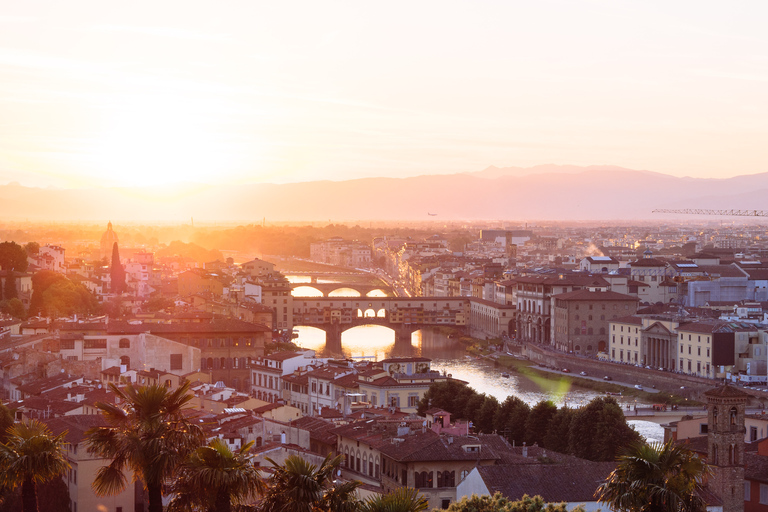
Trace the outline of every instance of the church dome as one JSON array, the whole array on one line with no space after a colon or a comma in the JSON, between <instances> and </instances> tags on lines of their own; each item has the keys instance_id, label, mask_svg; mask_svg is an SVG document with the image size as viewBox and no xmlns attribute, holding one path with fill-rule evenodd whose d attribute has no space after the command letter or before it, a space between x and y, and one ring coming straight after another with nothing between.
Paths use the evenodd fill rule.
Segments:
<instances>
[{"instance_id":1,"label":"church dome","mask_svg":"<svg viewBox=\"0 0 768 512\"><path fill-rule=\"evenodd\" d=\"M119 242L117 234L113 230L111 221L109 222L106 230L103 234L101 238L100 247L100 258L110 257L112 253L112 248L115 243Z\"/></svg>"}]
</instances>

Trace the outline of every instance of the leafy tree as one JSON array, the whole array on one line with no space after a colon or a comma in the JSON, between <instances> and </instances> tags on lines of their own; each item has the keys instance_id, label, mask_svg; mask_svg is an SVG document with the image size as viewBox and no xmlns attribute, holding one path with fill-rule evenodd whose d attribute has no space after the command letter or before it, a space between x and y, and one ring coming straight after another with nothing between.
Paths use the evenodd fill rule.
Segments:
<instances>
[{"instance_id":1,"label":"leafy tree","mask_svg":"<svg viewBox=\"0 0 768 512\"><path fill-rule=\"evenodd\" d=\"M525 440L525 427L530 408L527 404L517 397L510 395L500 406L494 418L494 425L497 432L505 436L511 442L522 444Z\"/></svg>"},{"instance_id":2,"label":"leafy tree","mask_svg":"<svg viewBox=\"0 0 768 512\"><path fill-rule=\"evenodd\" d=\"M15 318L22 319L22 320L26 318L26 312L24 308L23 303L17 298L13 298L9 300L0 301L0 312L7 314Z\"/></svg>"},{"instance_id":3,"label":"leafy tree","mask_svg":"<svg viewBox=\"0 0 768 512\"><path fill-rule=\"evenodd\" d=\"M707 505L699 493L702 488L702 483L711 471L706 463L695 453L683 445L677 445L671 440L666 443L637 443L632 446L628 454L619 458L618 466L596 492L598 502L605 504L612 510L618 512L703 512Z\"/></svg>"},{"instance_id":4,"label":"leafy tree","mask_svg":"<svg viewBox=\"0 0 768 512\"><path fill-rule=\"evenodd\" d=\"M40 246L39 243L33 241L24 245L24 249L27 255L31 256L39 254L39 250Z\"/></svg>"},{"instance_id":5,"label":"leafy tree","mask_svg":"<svg viewBox=\"0 0 768 512\"><path fill-rule=\"evenodd\" d=\"M569 434L572 421L576 414L576 410L563 406L551 418L544 438L543 445L548 449L562 453L568 453L569 449Z\"/></svg>"},{"instance_id":6,"label":"leafy tree","mask_svg":"<svg viewBox=\"0 0 768 512\"><path fill-rule=\"evenodd\" d=\"M113 495L122 491L127 483L124 470L129 469L143 482L148 494L149 512L162 512L162 487L166 480L176 475L180 466L191 452L202 443L203 434L198 426L188 421L183 412L192 397L189 391L189 383L185 383L173 391L163 385L144 386L137 388L130 384L123 390L111 383L110 387L120 400L122 406L100 402L96 404L111 426L93 428L86 432L90 453L112 460L110 464L99 469L92 485L98 495Z\"/></svg>"},{"instance_id":7,"label":"leafy tree","mask_svg":"<svg viewBox=\"0 0 768 512\"><path fill-rule=\"evenodd\" d=\"M318 467L295 455L288 456L282 466L268 458L275 470L267 483L267 487L262 500L262 512L353 512L358 510L359 503L354 494L360 482L349 482L341 484L334 483L333 478L342 461L343 455L332 458L330 453Z\"/></svg>"},{"instance_id":8,"label":"leafy tree","mask_svg":"<svg viewBox=\"0 0 768 512\"><path fill-rule=\"evenodd\" d=\"M526 432L525 436L525 440L528 445L537 444L544 447L544 440L552 418L557 412L557 407L552 401L543 400L531 409L530 413L527 418L525 428Z\"/></svg>"},{"instance_id":9,"label":"leafy tree","mask_svg":"<svg viewBox=\"0 0 768 512\"><path fill-rule=\"evenodd\" d=\"M16 424L7 431L8 438L6 443L0 445L0 463L4 469L0 476L0 483L12 489L21 486L22 510L26 512L38 512L37 483L46 481L66 471L69 467L63 448L65 432L55 436L50 431L46 425L36 420L30 420L27 422Z\"/></svg>"},{"instance_id":10,"label":"leafy tree","mask_svg":"<svg viewBox=\"0 0 768 512\"><path fill-rule=\"evenodd\" d=\"M448 507L447 512L568 512L568 508L566 503L554 504L546 504L541 496L532 497L525 495L519 500L515 501L511 501L498 492L491 496L487 495L479 496L474 494L471 496L463 496L461 500L453 503ZM584 512L583 506L578 506L570 512ZM433 512L437 512L436 508Z\"/></svg>"},{"instance_id":11,"label":"leafy tree","mask_svg":"<svg viewBox=\"0 0 768 512\"><path fill-rule=\"evenodd\" d=\"M26 271L28 267L27 254L24 248L14 242L2 242L0 245L0 266L3 270L10 271L22 272Z\"/></svg>"},{"instance_id":12,"label":"leafy tree","mask_svg":"<svg viewBox=\"0 0 768 512\"><path fill-rule=\"evenodd\" d=\"M494 430L493 425L493 421L496 413L499 408L498 400L492 396L480 395L485 397L481 407L476 413L475 422L475 427L476 431L484 433L493 433Z\"/></svg>"},{"instance_id":13,"label":"leafy tree","mask_svg":"<svg viewBox=\"0 0 768 512\"><path fill-rule=\"evenodd\" d=\"M123 266L120 261L118 245L116 241L113 245L111 266L110 268L111 292L118 295L123 293L126 288L126 274Z\"/></svg>"},{"instance_id":14,"label":"leafy tree","mask_svg":"<svg viewBox=\"0 0 768 512\"><path fill-rule=\"evenodd\" d=\"M97 312L100 306L95 296L81 284L76 284L61 274L47 270L41 270L32 276L33 291L28 314L33 315L68 316L74 314L88 314Z\"/></svg>"},{"instance_id":15,"label":"leafy tree","mask_svg":"<svg viewBox=\"0 0 768 512\"><path fill-rule=\"evenodd\" d=\"M248 454L254 443L250 442L233 452L223 440L217 438L192 452L182 467L180 476L173 485L174 498L167 509L168 512L184 512L192 510L201 510L205 512L231 512L233 503L244 503L262 489L261 475Z\"/></svg>"},{"instance_id":16,"label":"leafy tree","mask_svg":"<svg viewBox=\"0 0 768 512\"><path fill-rule=\"evenodd\" d=\"M427 509L428 505L428 499L420 494L417 490L412 488L402 487L387 494L377 494L365 500L360 507L360 512L420 512Z\"/></svg>"},{"instance_id":17,"label":"leafy tree","mask_svg":"<svg viewBox=\"0 0 768 512\"><path fill-rule=\"evenodd\" d=\"M613 397L596 397L586 407L580 408L572 420L569 432L569 453L581 458L597 461L608 461L615 460L618 454L624 449L641 440L640 435L627 424L622 410Z\"/></svg>"}]
</instances>

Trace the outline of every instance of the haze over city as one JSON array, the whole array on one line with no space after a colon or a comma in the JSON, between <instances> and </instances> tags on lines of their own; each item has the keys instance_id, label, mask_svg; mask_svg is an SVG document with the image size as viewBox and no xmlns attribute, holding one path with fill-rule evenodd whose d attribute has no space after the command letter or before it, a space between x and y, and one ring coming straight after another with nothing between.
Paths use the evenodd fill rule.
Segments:
<instances>
[{"instance_id":1,"label":"haze over city","mask_svg":"<svg viewBox=\"0 0 768 512\"><path fill-rule=\"evenodd\" d=\"M229 2L222 5L197 2L135 2L118 6L95 1L3 2L0 18L0 183L15 182L33 188L150 187L161 197L183 182L231 185L382 177L395 178L480 171L490 166L608 165L695 178L722 178L764 172L768 156L761 148L768 135L765 92L766 68L765 4L754 1L731 5L694 2L492 2L477 4L455 2L321 3Z\"/></svg>"}]
</instances>

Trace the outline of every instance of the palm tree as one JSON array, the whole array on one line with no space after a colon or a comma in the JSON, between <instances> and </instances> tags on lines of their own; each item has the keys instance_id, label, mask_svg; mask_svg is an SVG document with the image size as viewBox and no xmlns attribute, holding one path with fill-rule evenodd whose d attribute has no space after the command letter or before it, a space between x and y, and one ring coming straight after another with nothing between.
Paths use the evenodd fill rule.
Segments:
<instances>
[{"instance_id":1,"label":"palm tree","mask_svg":"<svg viewBox=\"0 0 768 512\"><path fill-rule=\"evenodd\" d=\"M20 484L22 493L22 506L24 512L38 512L36 483L46 481L61 474L70 467L62 448L66 432L54 436L46 425L36 420L30 421L14 425L7 430L8 435L6 444L0 444L0 466L4 469L0 473L0 483L14 489Z\"/></svg>"},{"instance_id":2,"label":"palm tree","mask_svg":"<svg viewBox=\"0 0 768 512\"><path fill-rule=\"evenodd\" d=\"M335 482L334 477L343 459L341 455L334 458L329 454L318 467L295 455L287 457L284 464L280 465L268 458L274 467L274 474L269 478L262 502L262 512L351 512L357 510L359 503L354 494L360 483L355 481L343 483Z\"/></svg>"},{"instance_id":3,"label":"palm tree","mask_svg":"<svg viewBox=\"0 0 768 512\"><path fill-rule=\"evenodd\" d=\"M253 445L253 441L233 452L222 439L214 439L206 446L200 447L191 453L188 459L181 468L181 477L174 483L173 490L175 496L168 508L168 512L185 512L196 508L207 512L230 512L232 503L240 504L255 496L263 487L260 472L254 465L248 453Z\"/></svg>"},{"instance_id":4,"label":"palm tree","mask_svg":"<svg viewBox=\"0 0 768 512\"><path fill-rule=\"evenodd\" d=\"M382 495L378 495L368 498L361 506L360 512L420 512L427 509L428 505L428 501L426 497L420 495L416 489L406 487L402 487L388 494Z\"/></svg>"},{"instance_id":5,"label":"palm tree","mask_svg":"<svg viewBox=\"0 0 768 512\"><path fill-rule=\"evenodd\" d=\"M633 512L698 512L706 510L706 504L698 492L702 487L702 481L710 472L709 467L699 456L684 446L675 444L671 440L666 443L637 444L632 446L628 454L620 457L617 467L597 490L595 494L599 502L606 504L612 511Z\"/></svg>"},{"instance_id":6,"label":"palm tree","mask_svg":"<svg viewBox=\"0 0 768 512\"><path fill-rule=\"evenodd\" d=\"M148 512L162 512L162 487L166 480L172 477L191 451L198 447L204 440L201 429L187 420L182 412L192 397L189 391L189 383L185 383L173 391L162 385L153 385L136 388L129 384L123 391L113 384L109 386L122 402L122 406L100 402L96 404L111 426L105 427L96 427L86 432L90 453L112 460L110 464L99 469L92 485L98 495L114 495L125 489L127 482L124 470L132 470L135 478L143 482L148 494Z\"/></svg>"}]
</instances>

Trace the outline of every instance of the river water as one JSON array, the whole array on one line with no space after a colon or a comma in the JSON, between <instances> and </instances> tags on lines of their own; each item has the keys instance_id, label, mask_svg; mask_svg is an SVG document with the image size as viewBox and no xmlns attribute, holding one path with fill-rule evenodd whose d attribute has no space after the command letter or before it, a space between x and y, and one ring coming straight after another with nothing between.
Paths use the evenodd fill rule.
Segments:
<instances>
[{"instance_id":1,"label":"river water","mask_svg":"<svg viewBox=\"0 0 768 512\"><path fill-rule=\"evenodd\" d=\"M501 377L501 370L485 359L468 356L463 345L456 339L450 339L440 333L427 329L415 332L408 347L395 346L395 332L383 326L370 325L352 328L342 334L342 349L346 358L364 358L376 361L391 357L422 356L432 359L432 369L450 374L455 378L465 381L478 392L494 396L502 403L509 395L515 395L532 406L543 400L551 400L559 407L566 404L573 407L578 407L601 395L594 391L571 386L565 381L537 378L530 378L513 373L507 378ZM301 347L315 350L319 356L331 356L325 353L325 332L319 329L299 326L295 330L299 333L296 341ZM664 432L657 423L639 420L627 421L649 441L662 441ZM634 398L630 403L621 397L615 397L623 407L635 405Z\"/></svg>"}]
</instances>

